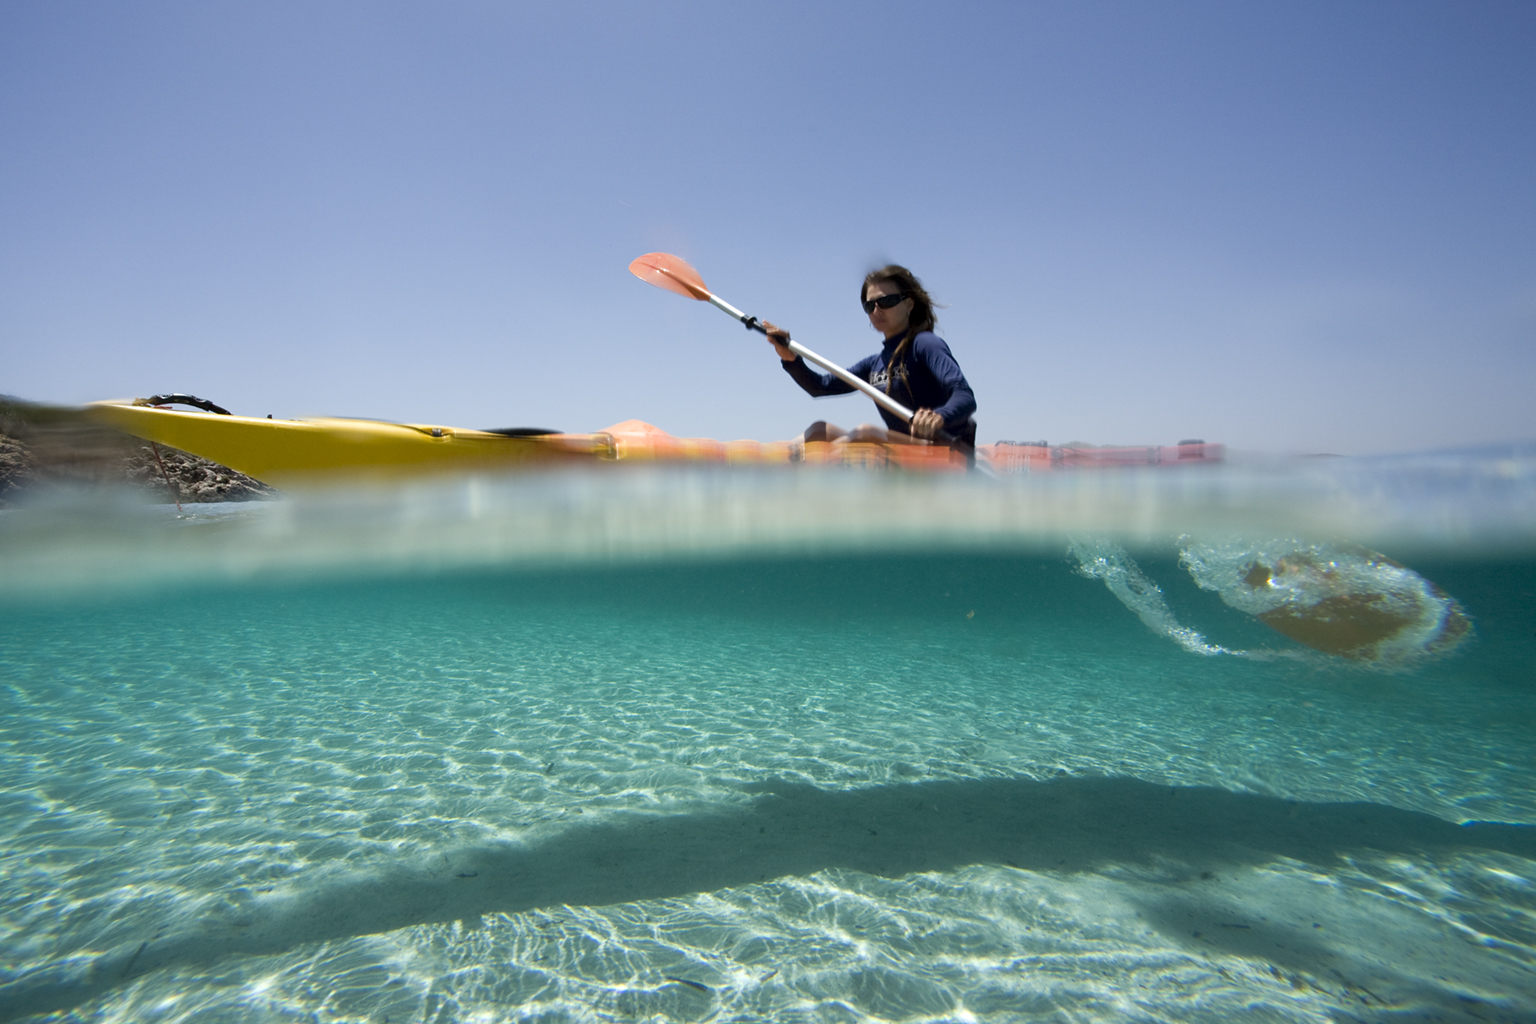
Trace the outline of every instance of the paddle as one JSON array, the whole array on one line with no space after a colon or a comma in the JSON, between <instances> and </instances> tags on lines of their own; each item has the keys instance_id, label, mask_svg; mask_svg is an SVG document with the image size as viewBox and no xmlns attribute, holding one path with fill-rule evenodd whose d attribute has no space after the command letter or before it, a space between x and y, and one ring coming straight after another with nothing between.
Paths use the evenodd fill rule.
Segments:
<instances>
[{"instance_id":1,"label":"paddle","mask_svg":"<svg viewBox=\"0 0 1536 1024\"><path fill-rule=\"evenodd\" d=\"M679 257L664 253L649 253L634 260L629 266L630 271L643 281L685 297L707 302L741 322L749 329L766 334L766 329L755 316L749 316L710 292L695 269ZM784 344L793 352L872 398L876 403L908 423L913 419L914 412L868 382L855 376L840 366L811 351L796 341L790 340ZM946 431L940 430L935 437L946 444L953 444L958 440Z\"/></svg>"}]
</instances>

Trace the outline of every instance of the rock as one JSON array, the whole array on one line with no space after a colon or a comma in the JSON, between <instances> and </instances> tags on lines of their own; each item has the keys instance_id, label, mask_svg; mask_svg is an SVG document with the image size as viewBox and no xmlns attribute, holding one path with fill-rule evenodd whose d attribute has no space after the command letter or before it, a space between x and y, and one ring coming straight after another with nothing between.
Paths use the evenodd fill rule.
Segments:
<instances>
[{"instance_id":1,"label":"rock","mask_svg":"<svg viewBox=\"0 0 1536 1024\"><path fill-rule=\"evenodd\" d=\"M4 506L7 497L36 479L37 474L36 459L30 447L24 443L13 438L0 435L0 507Z\"/></svg>"},{"instance_id":2,"label":"rock","mask_svg":"<svg viewBox=\"0 0 1536 1024\"><path fill-rule=\"evenodd\" d=\"M78 410L39 405L0 397L0 507L15 504L25 491L46 486L126 486L143 494L149 501L191 503L260 500L276 497L277 492L269 486L229 468L191 454L159 445L157 462L153 445L86 420Z\"/></svg>"},{"instance_id":3,"label":"rock","mask_svg":"<svg viewBox=\"0 0 1536 1024\"><path fill-rule=\"evenodd\" d=\"M174 493L178 501L186 503L263 500L277 495L273 488L236 471L195 455L163 447L159 448L157 462L155 448L145 443L136 454L129 457L124 464L125 479L149 492Z\"/></svg>"}]
</instances>

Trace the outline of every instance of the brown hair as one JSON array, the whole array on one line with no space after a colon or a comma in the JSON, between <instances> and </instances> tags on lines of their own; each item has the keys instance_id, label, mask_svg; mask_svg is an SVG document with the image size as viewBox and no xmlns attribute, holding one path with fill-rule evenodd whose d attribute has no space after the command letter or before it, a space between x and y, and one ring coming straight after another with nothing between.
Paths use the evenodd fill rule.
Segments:
<instances>
[{"instance_id":1,"label":"brown hair","mask_svg":"<svg viewBox=\"0 0 1536 1024\"><path fill-rule=\"evenodd\" d=\"M916 335L924 331L933 331L936 326L934 304L918 278L905 267L893 264L881 267L867 274L861 286L860 303L865 302L869 285L879 283L894 284L900 292L913 300L913 306L909 319L909 327L893 353L885 390L889 394L899 366L904 377L906 361Z\"/></svg>"}]
</instances>

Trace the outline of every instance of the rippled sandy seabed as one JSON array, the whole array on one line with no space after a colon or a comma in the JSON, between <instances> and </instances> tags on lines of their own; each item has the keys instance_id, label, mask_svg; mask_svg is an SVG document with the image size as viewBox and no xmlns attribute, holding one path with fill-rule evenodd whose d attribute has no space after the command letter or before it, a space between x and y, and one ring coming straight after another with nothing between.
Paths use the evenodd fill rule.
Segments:
<instances>
[{"instance_id":1,"label":"rippled sandy seabed","mask_svg":"<svg viewBox=\"0 0 1536 1024\"><path fill-rule=\"evenodd\" d=\"M922 480L870 474L624 475L464 481L183 512L66 494L0 516L0 1020L485 1022L521 1020L916 1021L1536 1021L1536 564L1536 468L1518 452L1324 467L1014 480ZM1473 634L1449 653L1381 665L1309 651L1196 583L1188 570L1191 537L1383 551L1459 603ZM1118 593L1076 555L1084 535L1118 547L1140 574ZM1204 655L1158 625L1167 620L1227 653Z\"/></svg>"}]
</instances>

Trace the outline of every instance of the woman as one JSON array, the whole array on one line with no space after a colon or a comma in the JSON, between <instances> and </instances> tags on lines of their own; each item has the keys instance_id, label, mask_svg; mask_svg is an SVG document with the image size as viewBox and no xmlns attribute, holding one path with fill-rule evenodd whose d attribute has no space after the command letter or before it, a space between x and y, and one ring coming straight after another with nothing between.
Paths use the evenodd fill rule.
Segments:
<instances>
[{"instance_id":1,"label":"woman","mask_svg":"<svg viewBox=\"0 0 1536 1024\"><path fill-rule=\"evenodd\" d=\"M916 277L903 266L889 265L867 274L861 289L861 303L873 327L885 337L883 349L848 368L852 374L866 380L915 412L910 424L877 405L887 428L862 425L851 434L819 422L806 432L806 440L882 440L915 444L908 438L933 439L942 429L974 448L976 426L970 415L977 409L973 392L944 340L933 333L935 324L932 300ZM856 389L833 376L817 373L787 347L789 333L765 321L764 325L785 369L812 397L846 394Z\"/></svg>"}]
</instances>

